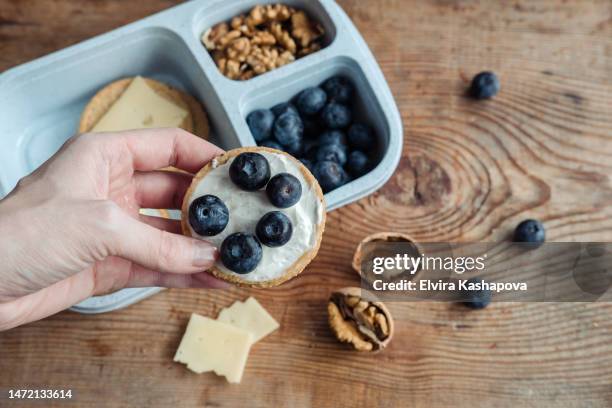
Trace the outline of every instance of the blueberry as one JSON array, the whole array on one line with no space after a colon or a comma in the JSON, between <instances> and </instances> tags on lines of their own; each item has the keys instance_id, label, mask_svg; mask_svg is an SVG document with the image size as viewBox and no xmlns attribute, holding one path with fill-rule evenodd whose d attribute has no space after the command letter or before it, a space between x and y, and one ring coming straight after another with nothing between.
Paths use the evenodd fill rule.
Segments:
<instances>
[{"instance_id":1,"label":"blueberry","mask_svg":"<svg viewBox=\"0 0 612 408\"><path fill-rule=\"evenodd\" d=\"M325 105L327 101L327 96L325 92L322 88L316 87L311 87L305 89L298 94L295 101L298 110L302 115L311 116L316 114L321 111Z\"/></svg>"},{"instance_id":2,"label":"blueberry","mask_svg":"<svg viewBox=\"0 0 612 408\"><path fill-rule=\"evenodd\" d=\"M300 139L296 141L296 142L282 148L282 150L286 152L295 157L298 157L302 155L303 151L303 144L302 139Z\"/></svg>"},{"instance_id":3,"label":"blueberry","mask_svg":"<svg viewBox=\"0 0 612 408\"><path fill-rule=\"evenodd\" d=\"M330 78L323 83L322 87L327 94L330 101L334 101L342 103L347 103L351 101L354 92L354 88L352 82L348 78L340 76L336 76Z\"/></svg>"},{"instance_id":4,"label":"blueberry","mask_svg":"<svg viewBox=\"0 0 612 408\"><path fill-rule=\"evenodd\" d=\"M293 104L289 102L284 102L278 104L271 108L271 110L275 117L277 117L284 113L289 111L293 113L298 114L297 110Z\"/></svg>"},{"instance_id":5,"label":"blueberry","mask_svg":"<svg viewBox=\"0 0 612 408\"><path fill-rule=\"evenodd\" d=\"M369 160L367 155L360 151L356 150L350 153L347 159L346 168L350 175L354 178L360 177L365 174L369 171Z\"/></svg>"},{"instance_id":6,"label":"blueberry","mask_svg":"<svg viewBox=\"0 0 612 408\"><path fill-rule=\"evenodd\" d=\"M301 158L300 161L311 173L313 172L314 164L312 161L306 158Z\"/></svg>"},{"instance_id":7,"label":"blueberry","mask_svg":"<svg viewBox=\"0 0 612 408\"><path fill-rule=\"evenodd\" d=\"M266 139L270 137L274 123L275 116L270 110L266 109L260 109L252 112L247 116L246 120L250 130L253 136L256 141L261 141Z\"/></svg>"},{"instance_id":8,"label":"blueberry","mask_svg":"<svg viewBox=\"0 0 612 408\"><path fill-rule=\"evenodd\" d=\"M230 166L229 172L230 178L237 186L243 190L250 191L255 191L264 187L268 182L270 178L270 167L266 158L262 154L251 152L244 152L235 157Z\"/></svg>"},{"instance_id":9,"label":"blueberry","mask_svg":"<svg viewBox=\"0 0 612 408\"><path fill-rule=\"evenodd\" d=\"M304 134L303 132L305 138L314 139L318 138L323 131L324 127L318 119L319 118L304 117L302 120L304 128Z\"/></svg>"},{"instance_id":10,"label":"blueberry","mask_svg":"<svg viewBox=\"0 0 612 408\"><path fill-rule=\"evenodd\" d=\"M271 139L268 139L258 144L261 146L267 147L283 151L283 147L277 142Z\"/></svg>"},{"instance_id":11,"label":"blueberry","mask_svg":"<svg viewBox=\"0 0 612 408\"><path fill-rule=\"evenodd\" d=\"M288 146L296 143L303 137L303 124L299 116L291 111L287 111L279 116L276 120L274 126L274 136L279 143L284 146Z\"/></svg>"},{"instance_id":12,"label":"blueberry","mask_svg":"<svg viewBox=\"0 0 612 408\"><path fill-rule=\"evenodd\" d=\"M220 250L220 257L223 264L230 270L239 274L245 274L254 270L261 261L263 253L261 245L255 236L251 234L238 232L230 235L222 242Z\"/></svg>"},{"instance_id":13,"label":"blueberry","mask_svg":"<svg viewBox=\"0 0 612 408\"><path fill-rule=\"evenodd\" d=\"M324 161L333 161L343 166L347 162L346 148L344 145L338 144L323 144L325 145L320 145L316 152L315 160L320 162Z\"/></svg>"},{"instance_id":14,"label":"blueberry","mask_svg":"<svg viewBox=\"0 0 612 408\"><path fill-rule=\"evenodd\" d=\"M285 245L290 239L292 235L293 229L291 221L286 215L279 211L273 211L265 214L259 221L256 226L256 234L261 243L269 247L277 247Z\"/></svg>"},{"instance_id":15,"label":"blueberry","mask_svg":"<svg viewBox=\"0 0 612 408\"><path fill-rule=\"evenodd\" d=\"M498 78L493 72L485 71L476 75L472 80L471 85L469 91L470 95L476 99L488 99L494 96L499 92L500 88L500 84Z\"/></svg>"},{"instance_id":16,"label":"blueberry","mask_svg":"<svg viewBox=\"0 0 612 408\"><path fill-rule=\"evenodd\" d=\"M352 125L349 129L347 134L348 138L348 142L351 148L354 149L364 151L370 151L376 147L376 140L373 132L369 126L359 123L357 123Z\"/></svg>"},{"instance_id":17,"label":"blueberry","mask_svg":"<svg viewBox=\"0 0 612 408\"><path fill-rule=\"evenodd\" d=\"M313 141L307 141L304 147L304 151L302 157L303 157L312 161L315 161L315 157L317 149L318 149L319 145L317 142Z\"/></svg>"},{"instance_id":18,"label":"blueberry","mask_svg":"<svg viewBox=\"0 0 612 408\"><path fill-rule=\"evenodd\" d=\"M491 291L485 288L477 290L467 290L462 293L463 300L463 304L468 307L474 309L482 309L489 305L492 297ZM468 285L471 283L476 283L485 282L481 279L477 278L470 278L466 284Z\"/></svg>"},{"instance_id":19,"label":"blueberry","mask_svg":"<svg viewBox=\"0 0 612 408\"><path fill-rule=\"evenodd\" d=\"M325 193L326 193L335 189L346 183L349 178L343 169L338 163L331 161L322 161L315 164L313 169L313 173Z\"/></svg>"},{"instance_id":20,"label":"blueberry","mask_svg":"<svg viewBox=\"0 0 612 408\"><path fill-rule=\"evenodd\" d=\"M513 241L518 242L529 243L528 248L536 248L540 246L545 240L545 230L543 225L540 221L532 219L528 219L521 222L515 229L514 234Z\"/></svg>"},{"instance_id":21,"label":"blueberry","mask_svg":"<svg viewBox=\"0 0 612 408\"><path fill-rule=\"evenodd\" d=\"M333 130L324 132L320 135L318 141L320 145L329 145L333 144L346 145L346 137L343 131L336 130Z\"/></svg>"},{"instance_id":22,"label":"blueberry","mask_svg":"<svg viewBox=\"0 0 612 408\"><path fill-rule=\"evenodd\" d=\"M271 203L278 208L288 208L296 204L300 199L302 192L302 187L300 181L294 176L288 173L280 173L271 178L266 188L266 193Z\"/></svg>"},{"instance_id":23,"label":"blueberry","mask_svg":"<svg viewBox=\"0 0 612 408\"><path fill-rule=\"evenodd\" d=\"M321 114L321 118L324 124L330 129L340 129L345 128L350 125L352 118L351 112L349 108L344 105L335 102L331 102L325 106Z\"/></svg>"},{"instance_id":24,"label":"blueberry","mask_svg":"<svg viewBox=\"0 0 612 408\"><path fill-rule=\"evenodd\" d=\"M191 204L189 208L189 223L195 232L202 236L213 236L218 234L224 230L229 221L229 210L222 200L216 196L212 195L205 195L195 199Z\"/></svg>"}]
</instances>

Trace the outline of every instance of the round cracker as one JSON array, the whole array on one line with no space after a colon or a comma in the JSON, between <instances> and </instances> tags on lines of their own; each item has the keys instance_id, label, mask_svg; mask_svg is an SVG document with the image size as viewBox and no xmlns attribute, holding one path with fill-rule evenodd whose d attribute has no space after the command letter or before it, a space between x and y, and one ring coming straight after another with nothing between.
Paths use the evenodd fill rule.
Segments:
<instances>
[{"instance_id":1,"label":"round cracker","mask_svg":"<svg viewBox=\"0 0 612 408\"><path fill-rule=\"evenodd\" d=\"M209 125L207 117L200 103L191 95L158 81L148 78L144 78L146 82L156 93L188 111L189 113L180 127L185 130L205 139L209 137ZM117 100L129 85L134 77L117 80L107 85L97 92L91 100L87 104L81 116L79 126L78 133L84 133L90 131L95 125Z\"/></svg>"},{"instance_id":2,"label":"round cracker","mask_svg":"<svg viewBox=\"0 0 612 408\"><path fill-rule=\"evenodd\" d=\"M277 278L268 281L252 282L244 279L239 275L226 273L215 266L209 270L214 276L237 285L246 287L265 288L277 286L293 278L301 273L317 254L321 244L326 219L325 202L323 193L318 183L310 171L299 161L292 156L286 153L275 149L264 147L244 147L231 150L217 157L205 166L195 175L191 184L184 197L182 208L181 225L183 234L193 238L188 224L189 204L190 198L198 185L213 168L213 161L217 166L225 164L230 159L244 152L267 152L285 155L293 161L302 173L306 182L313 187L316 194L320 202L323 206L323 216L321 221L317 226L317 237L315 245L303 254L295 263L288 267L283 275ZM275 250L282 250L281 246Z\"/></svg>"}]
</instances>

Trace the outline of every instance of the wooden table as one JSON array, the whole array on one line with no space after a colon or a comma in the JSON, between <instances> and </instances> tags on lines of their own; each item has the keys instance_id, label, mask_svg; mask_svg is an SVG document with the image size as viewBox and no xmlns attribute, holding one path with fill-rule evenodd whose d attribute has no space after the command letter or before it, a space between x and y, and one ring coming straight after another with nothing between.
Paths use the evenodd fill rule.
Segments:
<instances>
[{"instance_id":1,"label":"wooden table","mask_svg":"<svg viewBox=\"0 0 612 408\"><path fill-rule=\"evenodd\" d=\"M443 0L343 0L339 1L361 31L385 73L403 116L405 135L403 158L395 175L379 192L330 214L320 254L301 277L275 290L169 290L124 310L92 317L68 312L0 334L0 388L19 386L74 389L76 406L346 407L457 406L567 407L612 406L612 307L608 304L494 304L484 311L470 312L457 305L442 303L391 303L398 333L387 352L373 356L348 351L336 342L326 326L325 303L330 289L359 283L349 265L357 242L372 231L399 230L425 241L503 240L524 217L537 217L546 223L549 240L612 241L612 3L608 1L514 1L510 2ZM175 1L0 0L0 69L5 69L171 6ZM223 307L254 294L279 321L282 328L253 348L242 385L230 385L211 374L196 376L171 360L191 311L213 316ZM492 101L474 102L462 96L472 75L487 68L500 74L503 92Z\"/></svg>"}]
</instances>

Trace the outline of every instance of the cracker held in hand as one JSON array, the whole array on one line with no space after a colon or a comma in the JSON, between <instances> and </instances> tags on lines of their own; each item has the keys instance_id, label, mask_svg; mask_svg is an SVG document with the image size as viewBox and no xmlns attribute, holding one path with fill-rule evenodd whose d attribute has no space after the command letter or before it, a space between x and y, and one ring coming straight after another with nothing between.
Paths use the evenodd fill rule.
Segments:
<instances>
[{"instance_id":1,"label":"cracker held in hand","mask_svg":"<svg viewBox=\"0 0 612 408\"><path fill-rule=\"evenodd\" d=\"M309 170L293 157L278 150L262 147L246 147L229 151L213 160L197 173L184 198L182 209L182 230L185 235L205 240L219 248L220 258L210 272L217 277L239 285L264 288L278 285L298 275L316 255L320 246L326 218L325 204L321 188Z\"/></svg>"}]
</instances>

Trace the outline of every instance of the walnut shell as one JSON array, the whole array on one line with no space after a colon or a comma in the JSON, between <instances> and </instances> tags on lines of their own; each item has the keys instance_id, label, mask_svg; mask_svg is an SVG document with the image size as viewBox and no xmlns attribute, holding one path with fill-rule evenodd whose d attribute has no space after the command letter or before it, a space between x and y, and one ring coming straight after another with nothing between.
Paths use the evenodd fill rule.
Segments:
<instances>
[{"instance_id":1,"label":"walnut shell","mask_svg":"<svg viewBox=\"0 0 612 408\"><path fill-rule=\"evenodd\" d=\"M330 295L328 306L328 316L330 328L339 341L350 344L356 351L378 352L384 349L392 339L394 332L394 324L391 314L385 305L376 299L374 295L357 287L347 287L335 291Z\"/></svg>"},{"instance_id":2,"label":"walnut shell","mask_svg":"<svg viewBox=\"0 0 612 408\"><path fill-rule=\"evenodd\" d=\"M361 266L363 261L368 259L370 253L366 253L365 244L375 242L403 242L411 244L414 257L422 256L423 252L422 247L410 236L404 233L392 232L380 232L369 235L360 242L355 251L352 263L353 268L365 281L371 281L378 278L374 276L370 276L362 274ZM403 271L398 271L396 279L407 278L411 280L416 278L420 271L407 276ZM377 253L377 256L383 256L384 254Z\"/></svg>"}]
</instances>

